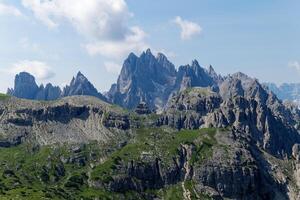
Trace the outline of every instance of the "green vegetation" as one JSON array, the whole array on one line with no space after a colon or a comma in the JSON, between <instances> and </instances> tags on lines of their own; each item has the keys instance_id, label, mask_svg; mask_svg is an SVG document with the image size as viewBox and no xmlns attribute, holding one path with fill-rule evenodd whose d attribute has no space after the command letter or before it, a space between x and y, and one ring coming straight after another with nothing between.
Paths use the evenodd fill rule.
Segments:
<instances>
[{"instance_id":1,"label":"green vegetation","mask_svg":"<svg viewBox=\"0 0 300 200\"><path fill-rule=\"evenodd\" d=\"M133 160L138 162L142 162L148 159L153 160L158 157L162 160L163 164L167 165L173 162L174 157L178 156L180 145L185 144L195 144L196 150L193 155L192 163L200 162L211 156L212 152L212 148L216 141L214 137L217 129L210 128L197 130L184 130L177 132L171 130L160 128L143 128L137 130L136 137L132 139L132 141L120 150L116 151L102 164L97 166L93 171L91 175L94 180L100 180L105 182L109 182L114 174L118 174L117 166L123 163L127 165L129 161Z\"/></svg>"},{"instance_id":2,"label":"green vegetation","mask_svg":"<svg viewBox=\"0 0 300 200\"><path fill-rule=\"evenodd\" d=\"M183 190L180 183L179 184L170 186L166 188L163 189L162 192L158 193L159 195L163 197L164 200L182 200L183 198ZM161 195L159 194L162 193Z\"/></svg>"},{"instance_id":3,"label":"green vegetation","mask_svg":"<svg viewBox=\"0 0 300 200\"><path fill-rule=\"evenodd\" d=\"M0 94L0 100L4 100L10 97L11 96L1 93Z\"/></svg>"},{"instance_id":4,"label":"green vegetation","mask_svg":"<svg viewBox=\"0 0 300 200\"><path fill-rule=\"evenodd\" d=\"M100 194L97 196L105 196L104 192L96 190L91 192L92 189L87 189L87 179L88 163L93 163L100 154L100 148L95 144L81 146L77 153L73 151L71 146L58 146L54 147L46 146L42 147L36 146L32 146L28 144L23 144L16 147L6 148L0 148L0 198L5 195L5 199L76 199L81 196L85 199L92 199L88 194ZM109 194L108 196L113 196Z\"/></svg>"},{"instance_id":5,"label":"green vegetation","mask_svg":"<svg viewBox=\"0 0 300 200\"><path fill-rule=\"evenodd\" d=\"M204 96L206 96L214 94L214 92L209 89L211 88L203 87L192 87L190 88L186 88L188 89L184 90L185 93L190 95L192 93L200 94Z\"/></svg>"},{"instance_id":6,"label":"green vegetation","mask_svg":"<svg viewBox=\"0 0 300 200\"><path fill-rule=\"evenodd\" d=\"M131 191L124 193L112 193L104 189L89 187L88 180L95 181L99 181L105 184L113 180L115 175L122 175L119 170L119 166L128 164L132 159L136 162L143 162L152 161L158 157L162 160L162 165L167 166L172 162L174 157L178 157L181 145L194 145L195 149L190 164L199 164L212 155L213 146L217 144L216 140L214 136L219 129L207 128L207 129L175 131L166 127L159 128L145 128L137 129L134 137L123 147L118 150L108 150L109 146L99 146L97 142L86 145L76 146L69 145L49 146L36 146L26 143L15 147L5 148L0 148L0 200L2 196L6 199L93 199L97 198L102 199L119 199L120 195L126 199L142 199L137 192ZM182 199L182 187L180 183L158 190L148 191L150 194L159 196L165 199ZM196 197L194 191L192 182L185 182L185 187L189 189L193 197ZM108 158L104 162L99 160L104 157Z\"/></svg>"}]
</instances>

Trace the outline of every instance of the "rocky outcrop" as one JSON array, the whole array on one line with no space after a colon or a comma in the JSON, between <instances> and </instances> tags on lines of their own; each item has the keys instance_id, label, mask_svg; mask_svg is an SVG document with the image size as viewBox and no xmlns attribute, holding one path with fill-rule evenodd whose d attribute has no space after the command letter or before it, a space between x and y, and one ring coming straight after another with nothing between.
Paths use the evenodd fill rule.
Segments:
<instances>
[{"instance_id":1,"label":"rocky outcrop","mask_svg":"<svg viewBox=\"0 0 300 200\"><path fill-rule=\"evenodd\" d=\"M286 107L271 93L270 93L259 84L257 80L248 77L240 73L225 79L220 86L220 90L219 94L214 92L208 88L195 88L186 90L173 97L168 105L168 107L162 116L158 121L158 125L169 125L178 129L193 129L201 127L224 127L231 126L237 130L245 136L251 137L260 147L274 155L282 157L286 155L291 155L292 146L300 140L300 135L296 129L297 119L292 111Z\"/></svg>"},{"instance_id":2,"label":"rocky outcrop","mask_svg":"<svg viewBox=\"0 0 300 200\"><path fill-rule=\"evenodd\" d=\"M136 107L142 100L147 103L151 109L156 108L162 108L167 100L172 89L175 80L176 74L175 66L162 54L158 54L155 58L151 52L149 48L147 51L142 53L140 57L138 57L132 53L128 57L125 61L122 68L121 72L118 78L117 84L113 85L107 95L108 99L112 102L121 106L132 109Z\"/></svg>"},{"instance_id":3,"label":"rocky outcrop","mask_svg":"<svg viewBox=\"0 0 300 200\"><path fill-rule=\"evenodd\" d=\"M162 188L167 185L172 185L184 180L186 176L191 175L192 171L187 171L185 167L188 160L190 159L192 151L190 146L181 146L178 150L178 155L167 167L164 163L160 158L151 158L150 160L136 161L132 161L128 163L122 163L123 161L119 160L118 169L118 174L112 177L113 182L112 180L107 183L92 183L95 185L100 185L104 184L107 189L111 191L118 192L125 192L131 190L141 192L145 191L149 189L158 189Z\"/></svg>"},{"instance_id":4,"label":"rocky outcrop","mask_svg":"<svg viewBox=\"0 0 300 200\"><path fill-rule=\"evenodd\" d=\"M31 99L35 99L38 92L39 92L39 88L35 81L35 79L33 76L26 72L22 72L18 74L17 74L15 78L14 84L14 88L12 89L8 89L8 92L6 92L10 95L15 96L19 98Z\"/></svg>"},{"instance_id":5,"label":"rocky outcrop","mask_svg":"<svg viewBox=\"0 0 300 200\"><path fill-rule=\"evenodd\" d=\"M140 102L136 108L135 107L135 112L138 114L142 115L146 114L150 114L151 112L151 110L150 110L145 102Z\"/></svg>"},{"instance_id":6,"label":"rocky outcrop","mask_svg":"<svg viewBox=\"0 0 300 200\"><path fill-rule=\"evenodd\" d=\"M61 96L65 97L67 96L82 95L93 96L98 98L102 100L106 100L106 98L101 94L97 91L97 90L85 76L80 72L78 72L76 76L71 80L70 85L68 85L64 88Z\"/></svg>"},{"instance_id":7,"label":"rocky outcrop","mask_svg":"<svg viewBox=\"0 0 300 200\"><path fill-rule=\"evenodd\" d=\"M21 143L25 141L29 141L43 145L47 144L62 143L87 143L93 140L100 141L106 141L114 137L119 138L114 134L128 131L130 127L129 117L121 109L113 107L93 97L83 96L76 96L72 97L68 97L52 102L53 101L46 102L22 100L12 97L8 100L0 102L0 107L3 111L0 117L0 131L1 137L0 146L13 146Z\"/></svg>"},{"instance_id":8,"label":"rocky outcrop","mask_svg":"<svg viewBox=\"0 0 300 200\"><path fill-rule=\"evenodd\" d=\"M16 75L15 80L15 84L13 89L8 89L7 94L20 98L35 100L56 100L63 97L78 95L82 95L93 96L105 101L107 99L100 93L97 90L81 72L78 73L75 79L74 76L70 84L71 85L66 86L63 91L58 86L54 86L50 83L46 84L46 86L42 85L38 86L36 83L34 76L26 72L21 72L20 74Z\"/></svg>"},{"instance_id":9,"label":"rocky outcrop","mask_svg":"<svg viewBox=\"0 0 300 200\"><path fill-rule=\"evenodd\" d=\"M176 79L175 87L175 91L179 91L192 87L198 87L196 86L203 87L207 87L216 84L214 81L214 77L215 78L217 82L217 76L212 68L210 70L211 76L208 71L201 67L200 67L199 63L195 60L194 60L191 65L181 66L179 67Z\"/></svg>"},{"instance_id":10,"label":"rocky outcrop","mask_svg":"<svg viewBox=\"0 0 300 200\"><path fill-rule=\"evenodd\" d=\"M118 79L117 83L112 85L110 90L107 94L107 98L112 102L126 108L133 109L142 101L146 102L150 109L154 109L160 111L164 108L170 96L173 94L190 87L203 86L201 87L214 86L217 88L218 83L222 81L222 77L216 73L212 67L207 70L201 67L195 59L191 65L181 66L177 71L172 63L160 52L155 58L149 48L147 51L142 53L140 57L138 57L132 53L129 56L125 61Z\"/></svg>"},{"instance_id":11,"label":"rocky outcrop","mask_svg":"<svg viewBox=\"0 0 300 200\"><path fill-rule=\"evenodd\" d=\"M38 100L55 100L61 97L61 90L58 86L54 86L50 83L49 83L44 87L42 84L39 88L39 90L37 94L36 95L35 99Z\"/></svg>"}]
</instances>

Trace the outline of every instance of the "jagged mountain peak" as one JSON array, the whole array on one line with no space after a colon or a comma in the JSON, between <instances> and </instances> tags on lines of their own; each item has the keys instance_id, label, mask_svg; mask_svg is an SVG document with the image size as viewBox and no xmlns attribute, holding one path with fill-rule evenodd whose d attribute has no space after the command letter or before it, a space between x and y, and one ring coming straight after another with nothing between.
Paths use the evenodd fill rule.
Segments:
<instances>
[{"instance_id":1,"label":"jagged mountain peak","mask_svg":"<svg viewBox=\"0 0 300 200\"><path fill-rule=\"evenodd\" d=\"M216 73L212 65L210 65L208 69L209 73Z\"/></svg>"},{"instance_id":2,"label":"jagged mountain peak","mask_svg":"<svg viewBox=\"0 0 300 200\"><path fill-rule=\"evenodd\" d=\"M158 53L157 54L156 59L159 60L168 60L167 56L160 52Z\"/></svg>"},{"instance_id":3,"label":"jagged mountain peak","mask_svg":"<svg viewBox=\"0 0 300 200\"><path fill-rule=\"evenodd\" d=\"M107 94L107 96L112 102L128 108L132 108L136 107L141 99L144 99L151 109L156 108L161 108L165 106L171 94L186 88L197 86L204 87L213 86L218 92L218 85L223 79L221 76L216 74L212 69L208 70L200 66L197 60L193 60L190 64L180 66L177 71L174 64L162 53L158 53L155 57L149 48L138 57L134 54L130 54L124 63L116 85L112 85L111 89Z\"/></svg>"},{"instance_id":4,"label":"jagged mountain peak","mask_svg":"<svg viewBox=\"0 0 300 200\"><path fill-rule=\"evenodd\" d=\"M36 93L37 93L39 88L37 84L36 85L35 77L29 73L27 72L21 72L15 76L14 87L13 89L9 89L8 92L9 95L15 96L20 98L33 99L35 98Z\"/></svg>"},{"instance_id":5,"label":"jagged mountain peak","mask_svg":"<svg viewBox=\"0 0 300 200\"><path fill-rule=\"evenodd\" d=\"M150 48L149 47L146 51L146 55L153 55Z\"/></svg>"},{"instance_id":6,"label":"jagged mountain peak","mask_svg":"<svg viewBox=\"0 0 300 200\"><path fill-rule=\"evenodd\" d=\"M79 71L76 76L76 77L77 78L73 77L75 79L71 79L75 81L74 82L73 84L75 84L75 82L82 82L80 83L85 82L89 82L89 80L85 77L87 76L82 75L84 74L80 72L82 71Z\"/></svg>"},{"instance_id":7,"label":"jagged mountain peak","mask_svg":"<svg viewBox=\"0 0 300 200\"><path fill-rule=\"evenodd\" d=\"M147 57L147 58L151 57L151 58L155 56L153 55L150 48L146 49L148 50L142 52L140 56L141 57Z\"/></svg>"},{"instance_id":8,"label":"jagged mountain peak","mask_svg":"<svg viewBox=\"0 0 300 200\"><path fill-rule=\"evenodd\" d=\"M130 60L138 58L137 57L137 55L132 52L128 55L128 56L126 60Z\"/></svg>"},{"instance_id":9,"label":"jagged mountain peak","mask_svg":"<svg viewBox=\"0 0 300 200\"><path fill-rule=\"evenodd\" d=\"M29 99L44 100L53 100L58 99L62 97L77 95L85 95L94 96L99 98L103 100L107 99L100 93L97 90L83 74L79 71L76 76L71 79L70 85L67 85L62 91L59 86L54 86L50 83L45 84L47 85L42 84L39 86L36 84L34 76L27 72L21 72L15 76L15 84L13 89L8 89L7 94L21 98Z\"/></svg>"},{"instance_id":10,"label":"jagged mountain peak","mask_svg":"<svg viewBox=\"0 0 300 200\"><path fill-rule=\"evenodd\" d=\"M193 60L192 61L191 66L194 67L200 67L199 62L195 59Z\"/></svg>"},{"instance_id":11,"label":"jagged mountain peak","mask_svg":"<svg viewBox=\"0 0 300 200\"><path fill-rule=\"evenodd\" d=\"M85 76L81 73L83 72L79 71L78 72L76 76L77 78L80 77L84 77L85 79Z\"/></svg>"},{"instance_id":12,"label":"jagged mountain peak","mask_svg":"<svg viewBox=\"0 0 300 200\"><path fill-rule=\"evenodd\" d=\"M35 77L28 72L24 71L16 75L16 79L14 80L18 81L22 81L25 82L23 81L30 82L35 82Z\"/></svg>"},{"instance_id":13,"label":"jagged mountain peak","mask_svg":"<svg viewBox=\"0 0 300 200\"><path fill-rule=\"evenodd\" d=\"M88 79L86 76L85 76L79 71L76 76L76 79L74 76L72 79L69 86L68 84L63 90L62 95L63 97L67 96L82 95L94 96L99 98L103 100L107 100L106 99L101 93L100 94L94 86Z\"/></svg>"}]
</instances>

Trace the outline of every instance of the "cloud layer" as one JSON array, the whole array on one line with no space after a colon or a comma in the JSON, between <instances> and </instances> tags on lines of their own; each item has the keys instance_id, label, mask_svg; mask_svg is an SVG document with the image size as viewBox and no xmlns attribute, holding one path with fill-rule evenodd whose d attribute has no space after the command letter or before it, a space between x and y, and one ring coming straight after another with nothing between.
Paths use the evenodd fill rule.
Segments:
<instances>
[{"instance_id":1,"label":"cloud layer","mask_svg":"<svg viewBox=\"0 0 300 200\"><path fill-rule=\"evenodd\" d=\"M173 21L181 30L181 39L183 40L187 40L192 38L197 35L199 35L202 31L202 29L200 25L198 24L197 23L182 19L180 16L177 16Z\"/></svg>"},{"instance_id":2,"label":"cloud layer","mask_svg":"<svg viewBox=\"0 0 300 200\"><path fill-rule=\"evenodd\" d=\"M297 61L291 61L293 62L289 62L288 66L291 68L295 69L299 74L300 72L300 63Z\"/></svg>"},{"instance_id":3,"label":"cloud layer","mask_svg":"<svg viewBox=\"0 0 300 200\"><path fill-rule=\"evenodd\" d=\"M45 63L40 61L30 60L22 60L24 61L20 61L14 64L13 65L8 71L9 73L16 74L24 71L34 75L38 80L46 80L53 77L55 74L49 66Z\"/></svg>"},{"instance_id":4,"label":"cloud layer","mask_svg":"<svg viewBox=\"0 0 300 200\"><path fill-rule=\"evenodd\" d=\"M146 48L145 37L146 35L140 27L128 25L129 20L133 15L128 9L126 2L123 0L88 0L83 3L82 0L21 0L24 7L32 11L35 17L50 28L54 28L65 22L70 23L78 32L84 36L88 42L82 46L86 49L89 54L94 55L98 54L110 59L123 59L130 51L139 52Z\"/></svg>"},{"instance_id":5,"label":"cloud layer","mask_svg":"<svg viewBox=\"0 0 300 200\"><path fill-rule=\"evenodd\" d=\"M22 16L22 12L21 14L20 10L13 6L2 3L0 3L0 15L7 15L18 16Z\"/></svg>"}]
</instances>

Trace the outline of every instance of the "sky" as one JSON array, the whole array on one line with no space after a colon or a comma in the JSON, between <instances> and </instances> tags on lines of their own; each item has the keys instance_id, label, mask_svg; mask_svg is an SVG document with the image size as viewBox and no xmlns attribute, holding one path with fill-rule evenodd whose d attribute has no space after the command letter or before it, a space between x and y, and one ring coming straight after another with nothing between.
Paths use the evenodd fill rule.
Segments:
<instances>
[{"instance_id":1,"label":"sky","mask_svg":"<svg viewBox=\"0 0 300 200\"><path fill-rule=\"evenodd\" d=\"M224 75L235 73L240 71L257 78L262 82L273 82L279 84L283 83L300 82L300 0L254 0L250 1L232 0L187 0L183 1L165 0L156 1L152 0L90 0L86 1L78 0L0 0L0 91L5 93L8 87L13 87L14 75L22 71L28 71L35 76L38 84L45 84L50 82L61 87L69 83L79 70L102 92L109 90L111 84L116 82L123 63L129 53L133 52L138 55L150 47L153 53L162 52L178 67L189 63L196 58L202 67L212 65L217 73Z\"/></svg>"}]
</instances>

